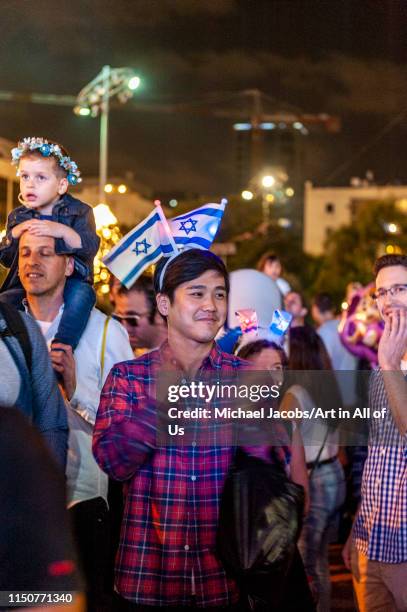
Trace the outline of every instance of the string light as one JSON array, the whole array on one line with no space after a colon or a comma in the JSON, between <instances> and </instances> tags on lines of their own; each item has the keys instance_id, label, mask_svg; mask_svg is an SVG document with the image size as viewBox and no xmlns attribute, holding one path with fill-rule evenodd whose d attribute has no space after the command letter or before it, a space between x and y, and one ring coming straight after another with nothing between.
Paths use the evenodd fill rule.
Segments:
<instances>
[{"instance_id":1,"label":"string light","mask_svg":"<svg viewBox=\"0 0 407 612\"><path fill-rule=\"evenodd\" d=\"M109 291L109 282L111 275L110 271L106 268L101 259L107 255L112 248L121 238L121 233L117 223L117 219L110 209L106 204L100 204L93 209L94 213L97 233L101 239L99 249L94 261L94 279L95 289L98 296L106 296Z\"/></svg>"}]
</instances>

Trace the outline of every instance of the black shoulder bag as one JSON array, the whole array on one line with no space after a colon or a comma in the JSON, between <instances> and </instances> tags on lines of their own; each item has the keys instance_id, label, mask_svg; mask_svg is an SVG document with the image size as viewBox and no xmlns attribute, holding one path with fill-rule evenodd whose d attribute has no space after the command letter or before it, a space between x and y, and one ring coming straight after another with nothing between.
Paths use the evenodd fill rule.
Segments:
<instances>
[{"instance_id":1,"label":"black shoulder bag","mask_svg":"<svg viewBox=\"0 0 407 612\"><path fill-rule=\"evenodd\" d=\"M217 539L217 548L218 554L228 574L235 578L249 610L270 610L270 605L278 604L295 552L296 544L301 528L304 503L304 488L290 481L275 452L272 463L251 456L239 447L236 452L235 459L226 479L221 499Z\"/></svg>"},{"instance_id":2,"label":"black shoulder bag","mask_svg":"<svg viewBox=\"0 0 407 612\"><path fill-rule=\"evenodd\" d=\"M30 373L32 368L32 350L31 343L26 326L20 313L16 308L4 302L0 302L0 312L4 317L6 324L6 329L2 332L0 332L0 337L7 340L8 337L15 337L19 344L24 355L27 367Z\"/></svg>"}]
</instances>

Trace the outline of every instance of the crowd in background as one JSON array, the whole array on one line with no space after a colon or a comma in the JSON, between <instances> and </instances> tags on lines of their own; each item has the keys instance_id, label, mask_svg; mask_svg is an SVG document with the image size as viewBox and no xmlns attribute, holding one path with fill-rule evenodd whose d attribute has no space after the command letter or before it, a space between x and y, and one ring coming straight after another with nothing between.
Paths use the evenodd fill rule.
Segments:
<instances>
[{"instance_id":1,"label":"crowd in background","mask_svg":"<svg viewBox=\"0 0 407 612\"><path fill-rule=\"evenodd\" d=\"M208 448L196 442L177 449L157 443L155 390L160 371L177 370L187 380L204 373L221 376L233 376L249 367L269 373L281 390L277 410L311 412L314 406L340 406L352 412L367 389L359 390L356 372L372 368L372 363L348 348L342 334L347 311L339 317L330 295L321 292L309 302L283 278L280 257L269 252L260 259L258 269L233 272L230 277L222 260L208 251L194 248L158 262L154 275L142 274L129 289L112 276L110 286L111 315L95 308L90 267L98 244L89 207L67 193L69 178L78 176L72 161L56 146L36 138L19 144L18 155L22 204L9 218L8 233L0 247L0 260L11 268L11 275L0 293L0 356L4 380L0 393L2 425L0 475L8 494L1 496L3 527L0 573L0 591L74 591L71 610L82 610L85 592L88 610L98 612L114 610L145 611L176 609L247 610L236 576L228 572L214 549L222 488L233 463L234 446L229 438ZM343 537L345 562L352 571L359 610L407 610L407 509L405 382L403 373L407 368L407 259L403 256L384 256L376 262L374 300L385 323L376 355L380 368L374 370L369 386L369 400L374 408L385 406L383 421L374 423L375 446L363 438L348 446L336 419L290 419L286 422L279 454L267 446L247 450L259 460L283 466L287 477L305 494L303 523L290 569L281 579L280 594L270 592L267 610L330 610L329 544ZM276 340L269 333L275 311L285 310L291 317L289 329ZM248 312L257 325L245 335L236 323L235 312ZM349 309L358 286L353 283L346 297ZM29 431L21 412L32 422L37 432ZM65 471L66 501L64 497L61 465ZM351 532L348 518L357 515ZM72 527L73 546L67 526L68 518ZM7 430L17 441L11 445Z\"/></svg>"}]
</instances>

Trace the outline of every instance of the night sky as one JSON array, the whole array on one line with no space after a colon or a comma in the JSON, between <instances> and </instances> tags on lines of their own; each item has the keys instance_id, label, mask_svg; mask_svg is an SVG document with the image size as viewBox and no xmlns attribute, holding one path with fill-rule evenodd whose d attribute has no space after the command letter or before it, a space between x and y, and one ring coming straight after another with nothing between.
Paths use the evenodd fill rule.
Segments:
<instances>
[{"instance_id":1,"label":"night sky","mask_svg":"<svg viewBox=\"0 0 407 612\"><path fill-rule=\"evenodd\" d=\"M325 112L341 116L342 133L329 135L317 130L306 138L304 177L324 185L332 174L331 184L347 184L350 176L361 175L370 168L380 183L397 180L407 182L405 155L407 126L407 66L407 2L392 0L363 1L331 0L69 0L0 0L2 34L0 40L0 90L74 95L106 65L133 67L143 79L143 87L135 94L142 103L193 102L198 110L238 108L234 94L248 88L259 88L276 101L267 105L267 111L296 108L311 113ZM217 119L205 114L140 113L131 109L131 102L110 114L110 175L133 171L139 182L157 190L191 191L214 195L229 193L234 183L234 146L233 119ZM13 140L30 135L45 135L65 144L85 175L98 173L98 121L76 117L69 108L0 102L0 136ZM353 161L341 172L332 173L347 160ZM201 104L203 100L222 100L220 104Z\"/></svg>"}]
</instances>

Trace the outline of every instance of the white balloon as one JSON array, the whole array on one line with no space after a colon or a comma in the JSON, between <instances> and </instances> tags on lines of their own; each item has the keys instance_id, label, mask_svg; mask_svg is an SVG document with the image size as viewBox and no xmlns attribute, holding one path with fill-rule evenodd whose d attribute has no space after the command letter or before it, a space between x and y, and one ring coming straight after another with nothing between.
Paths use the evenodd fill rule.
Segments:
<instances>
[{"instance_id":1,"label":"white balloon","mask_svg":"<svg viewBox=\"0 0 407 612\"><path fill-rule=\"evenodd\" d=\"M228 327L233 328L239 325L239 320L235 313L237 310L249 308L256 310L259 326L266 327L270 325L273 315L274 309L281 309L282 305L282 297L277 285L272 279L263 273L252 269L242 269L230 273L230 289L228 309Z\"/></svg>"}]
</instances>

